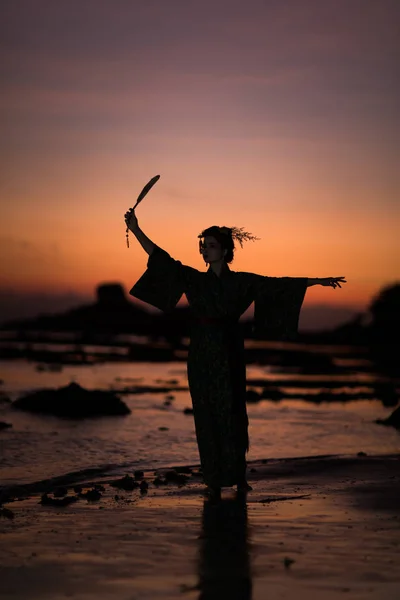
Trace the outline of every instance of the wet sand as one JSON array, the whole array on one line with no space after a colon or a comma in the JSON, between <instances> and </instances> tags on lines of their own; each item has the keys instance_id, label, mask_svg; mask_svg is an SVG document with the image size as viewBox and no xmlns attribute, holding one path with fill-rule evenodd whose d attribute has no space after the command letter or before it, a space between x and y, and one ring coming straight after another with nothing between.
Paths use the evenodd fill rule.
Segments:
<instances>
[{"instance_id":1,"label":"wet sand","mask_svg":"<svg viewBox=\"0 0 400 600\"><path fill-rule=\"evenodd\" d=\"M117 489L104 480L101 499L92 502L82 498L63 508L39 504L41 495L33 494L2 505L6 510L0 520L0 598L10 600L51 599L114 600L196 598L206 600L221 598L255 600L337 598L393 600L400 595L400 460L399 454L387 456L339 456L257 461L249 464L249 481L254 488L246 497L237 497L233 489L224 489L222 503L214 504L203 498L204 487L199 478L190 476L186 485L169 484L158 487L150 483L147 494ZM154 472L145 472L145 478L151 483Z\"/></svg>"}]
</instances>

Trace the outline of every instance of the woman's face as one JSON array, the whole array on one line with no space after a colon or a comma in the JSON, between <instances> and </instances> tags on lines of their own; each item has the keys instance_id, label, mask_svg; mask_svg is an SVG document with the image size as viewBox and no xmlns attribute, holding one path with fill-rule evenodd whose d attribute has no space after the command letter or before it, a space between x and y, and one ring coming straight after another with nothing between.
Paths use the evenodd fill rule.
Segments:
<instances>
[{"instance_id":1,"label":"woman's face","mask_svg":"<svg viewBox=\"0 0 400 600\"><path fill-rule=\"evenodd\" d=\"M212 236L205 236L203 240L201 253L205 262L211 264L212 262L219 261L224 257L226 253L226 249L222 249L221 244Z\"/></svg>"}]
</instances>

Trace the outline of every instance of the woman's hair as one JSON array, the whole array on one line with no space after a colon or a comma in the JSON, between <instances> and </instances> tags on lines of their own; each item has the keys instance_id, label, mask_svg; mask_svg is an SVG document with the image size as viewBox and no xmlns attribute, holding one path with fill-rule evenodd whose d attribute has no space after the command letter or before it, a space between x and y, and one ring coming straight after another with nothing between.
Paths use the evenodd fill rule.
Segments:
<instances>
[{"instance_id":1,"label":"woman's hair","mask_svg":"<svg viewBox=\"0 0 400 600\"><path fill-rule=\"evenodd\" d=\"M224 258L226 263L230 263L233 261L235 248L234 240L238 240L242 248L243 246L243 241L252 240L257 240L260 239L245 231L244 228L229 227L212 226L202 231L198 236L199 240L199 252L201 253L203 242L203 238L207 236L212 236L221 244L222 248L228 250Z\"/></svg>"},{"instance_id":2,"label":"woman's hair","mask_svg":"<svg viewBox=\"0 0 400 600\"><path fill-rule=\"evenodd\" d=\"M198 237L203 238L207 236L212 236L221 244L222 248L228 250L224 258L225 262L230 263L233 261L235 248L231 229L226 227L212 226L201 232ZM199 242L199 252L201 253L203 241L204 240L200 239Z\"/></svg>"}]
</instances>

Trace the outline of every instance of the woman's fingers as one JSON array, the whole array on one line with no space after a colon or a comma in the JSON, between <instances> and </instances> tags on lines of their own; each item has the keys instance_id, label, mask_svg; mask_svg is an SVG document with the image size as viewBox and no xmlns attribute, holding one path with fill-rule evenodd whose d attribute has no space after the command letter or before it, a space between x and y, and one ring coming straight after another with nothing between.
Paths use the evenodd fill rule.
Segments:
<instances>
[{"instance_id":1,"label":"woman's fingers","mask_svg":"<svg viewBox=\"0 0 400 600\"><path fill-rule=\"evenodd\" d=\"M129 230L133 231L136 226L137 228L138 222L134 209L135 208L131 208L130 210L126 212L124 216L125 218L125 222L126 226Z\"/></svg>"},{"instance_id":2,"label":"woman's fingers","mask_svg":"<svg viewBox=\"0 0 400 600\"><path fill-rule=\"evenodd\" d=\"M125 213L124 218L127 223L131 220L132 215L134 215L134 211L132 207L130 210Z\"/></svg>"},{"instance_id":3,"label":"woman's fingers","mask_svg":"<svg viewBox=\"0 0 400 600\"><path fill-rule=\"evenodd\" d=\"M333 278L332 277L330 282L332 286L335 289L337 287L341 288L342 286L341 287L340 283L345 283L347 282L344 276L340 277L337 277Z\"/></svg>"}]
</instances>

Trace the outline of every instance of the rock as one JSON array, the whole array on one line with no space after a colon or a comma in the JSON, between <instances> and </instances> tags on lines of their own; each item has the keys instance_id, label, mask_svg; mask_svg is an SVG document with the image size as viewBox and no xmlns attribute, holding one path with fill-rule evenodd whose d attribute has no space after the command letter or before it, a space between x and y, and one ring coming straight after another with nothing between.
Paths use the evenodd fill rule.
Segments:
<instances>
[{"instance_id":1,"label":"rock","mask_svg":"<svg viewBox=\"0 0 400 600\"><path fill-rule=\"evenodd\" d=\"M295 560L288 557L285 557L283 561L284 563L285 568L289 568L295 561Z\"/></svg>"},{"instance_id":2,"label":"rock","mask_svg":"<svg viewBox=\"0 0 400 600\"><path fill-rule=\"evenodd\" d=\"M170 470L165 473L165 480L168 482L176 483L182 485L186 484L189 478L186 476L182 474L176 472L176 470Z\"/></svg>"},{"instance_id":3,"label":"rock","mask_svg":"<svg viewBox=\"0 0 400 600\"><path fill-rule=\"evenodd\" d=\"M63 507L67 506L72 503L76 502L79 498L76 496L64 496L66 497L60 499L51 497L46 493L44 494L43 494L39 503L43 505L48 505L52 506Z\"/></svg>"},{"instance_id":4,"label":"rock","mask_svg":"<svg viewBox=\"0 0 400 600\"><path fill-rule=\"evenodd\" d=\"M60 417L69 418L84 418L98 416L125 415L130 414L130 410L122 400L117 395L112 392L106 391L93 391L87 390L76 383L72 382L67 386L56 389L46 389L37 391L19 398L12 404L13 408L30 412L37 413L49 414Z\"/></svg>"},{"instance_id":5,"label":"rock","mask_svg":"<svg viewBox=\"0 0 400 600\"><path fill-rule=\"evenodd\" d=\"M135 469L134 474L135 479L142 479L144 476L144 472L141 470L136 470Z\"/></svg>"},{"instance_id":6,"label":"rock","mask_svg":"<svg viewBox=\"0 0 400 600\"><path fill-rule=\"evenodd\" d=\"M147 482L144 480L142 480L139 486L140 487L140 491L142 494L147 493L148 487L149 487Z\"/></svg>"},{"instance_id":7,"label":"rock","mask_svg":"<svg viewBox=\"0 0 400 600\"><path fill-rule=\"evenodd\" d=\"M380 419L376 420L376 423L388 426L392 426L396 428L396 429L400 429L400 407L399 405L387 419L381 420Z\"/></svg>"},{"instance_id":8,"label":"rock","mask_svg":"<svg viewBox=\"0 0 400 600\"><path fill-rule=\"evenodd\" d=\"M14 519L14 512L9 509L0 507L0 516L7 518L11 520Z\"/></svg>"},{"instance_id":9,"label":"rock","mask_svg":"<svg viewBox=\"0 0 400 600\"><path fill-rule=\"evenodd\" d=\"M89 501L98 501L102 496L101 492L98 490L94 488L95 489L89 490L86 494L82 494L82 496L86 498Z\"/></svg>"},{"instance_id":10,"label":"rock","mask_svg":"<svg viewBox=\"0 0 400 600\"><path fill-rule=\"evenodd\" d=\"M166 480L161 478L162 477L157 476L153 481L153 484L157 486L162 485L166 485Z\"/></svg>"},{"instance_id":11,"label":"rock","mask_svg":"<svg viewBox=\"0 0 400 600\"><path fill-rule=\"evenodd\" d=\"M385 407L393 407L398 404L399 398L396 390L396 386L391 382L382 381L375 383L374 387L376 395L382 402Z\"/></svg>"},{"instance_id":12,"label":"rock","mask_svg":"<svg viewBox=\"0 0 400 600\"><path fill-rule=\"evenodd\" d=\"M54 497L58 498L66 496L68 493L68 489L64 487L58 487L53 493Z\"/></svg>"},{"instance_id":13,"label":"rock","mask_svg":"<svg viewBox=\"0 0 400 600\"><path fill-rule=\"evenodd\" d=\"M110 483L111 486L119 489L123 489L127 491L131 491L139 487L139 483L133 478L127 474L122 478L113 482Z\"/></svg>"},{"instance_id":14,"label":"rock","mask_svg":"<svg viewBox=\"0 0 400 600\"><path fill-rule=\"evenodd\" d=\"M0 430L7 429L12 427L12 424L2 421L0 421Z\"/></svg>"},{"instance_id":15,"label":"rock","mask_svg":"<svg viewBox=\"0 0 400 600\"><path fill-rule=\"evenodd\" d=\"M193 470L191 467L187 466L178 466L172 468L178 473L191 474Z\"/></svg>"}]
</instances>

